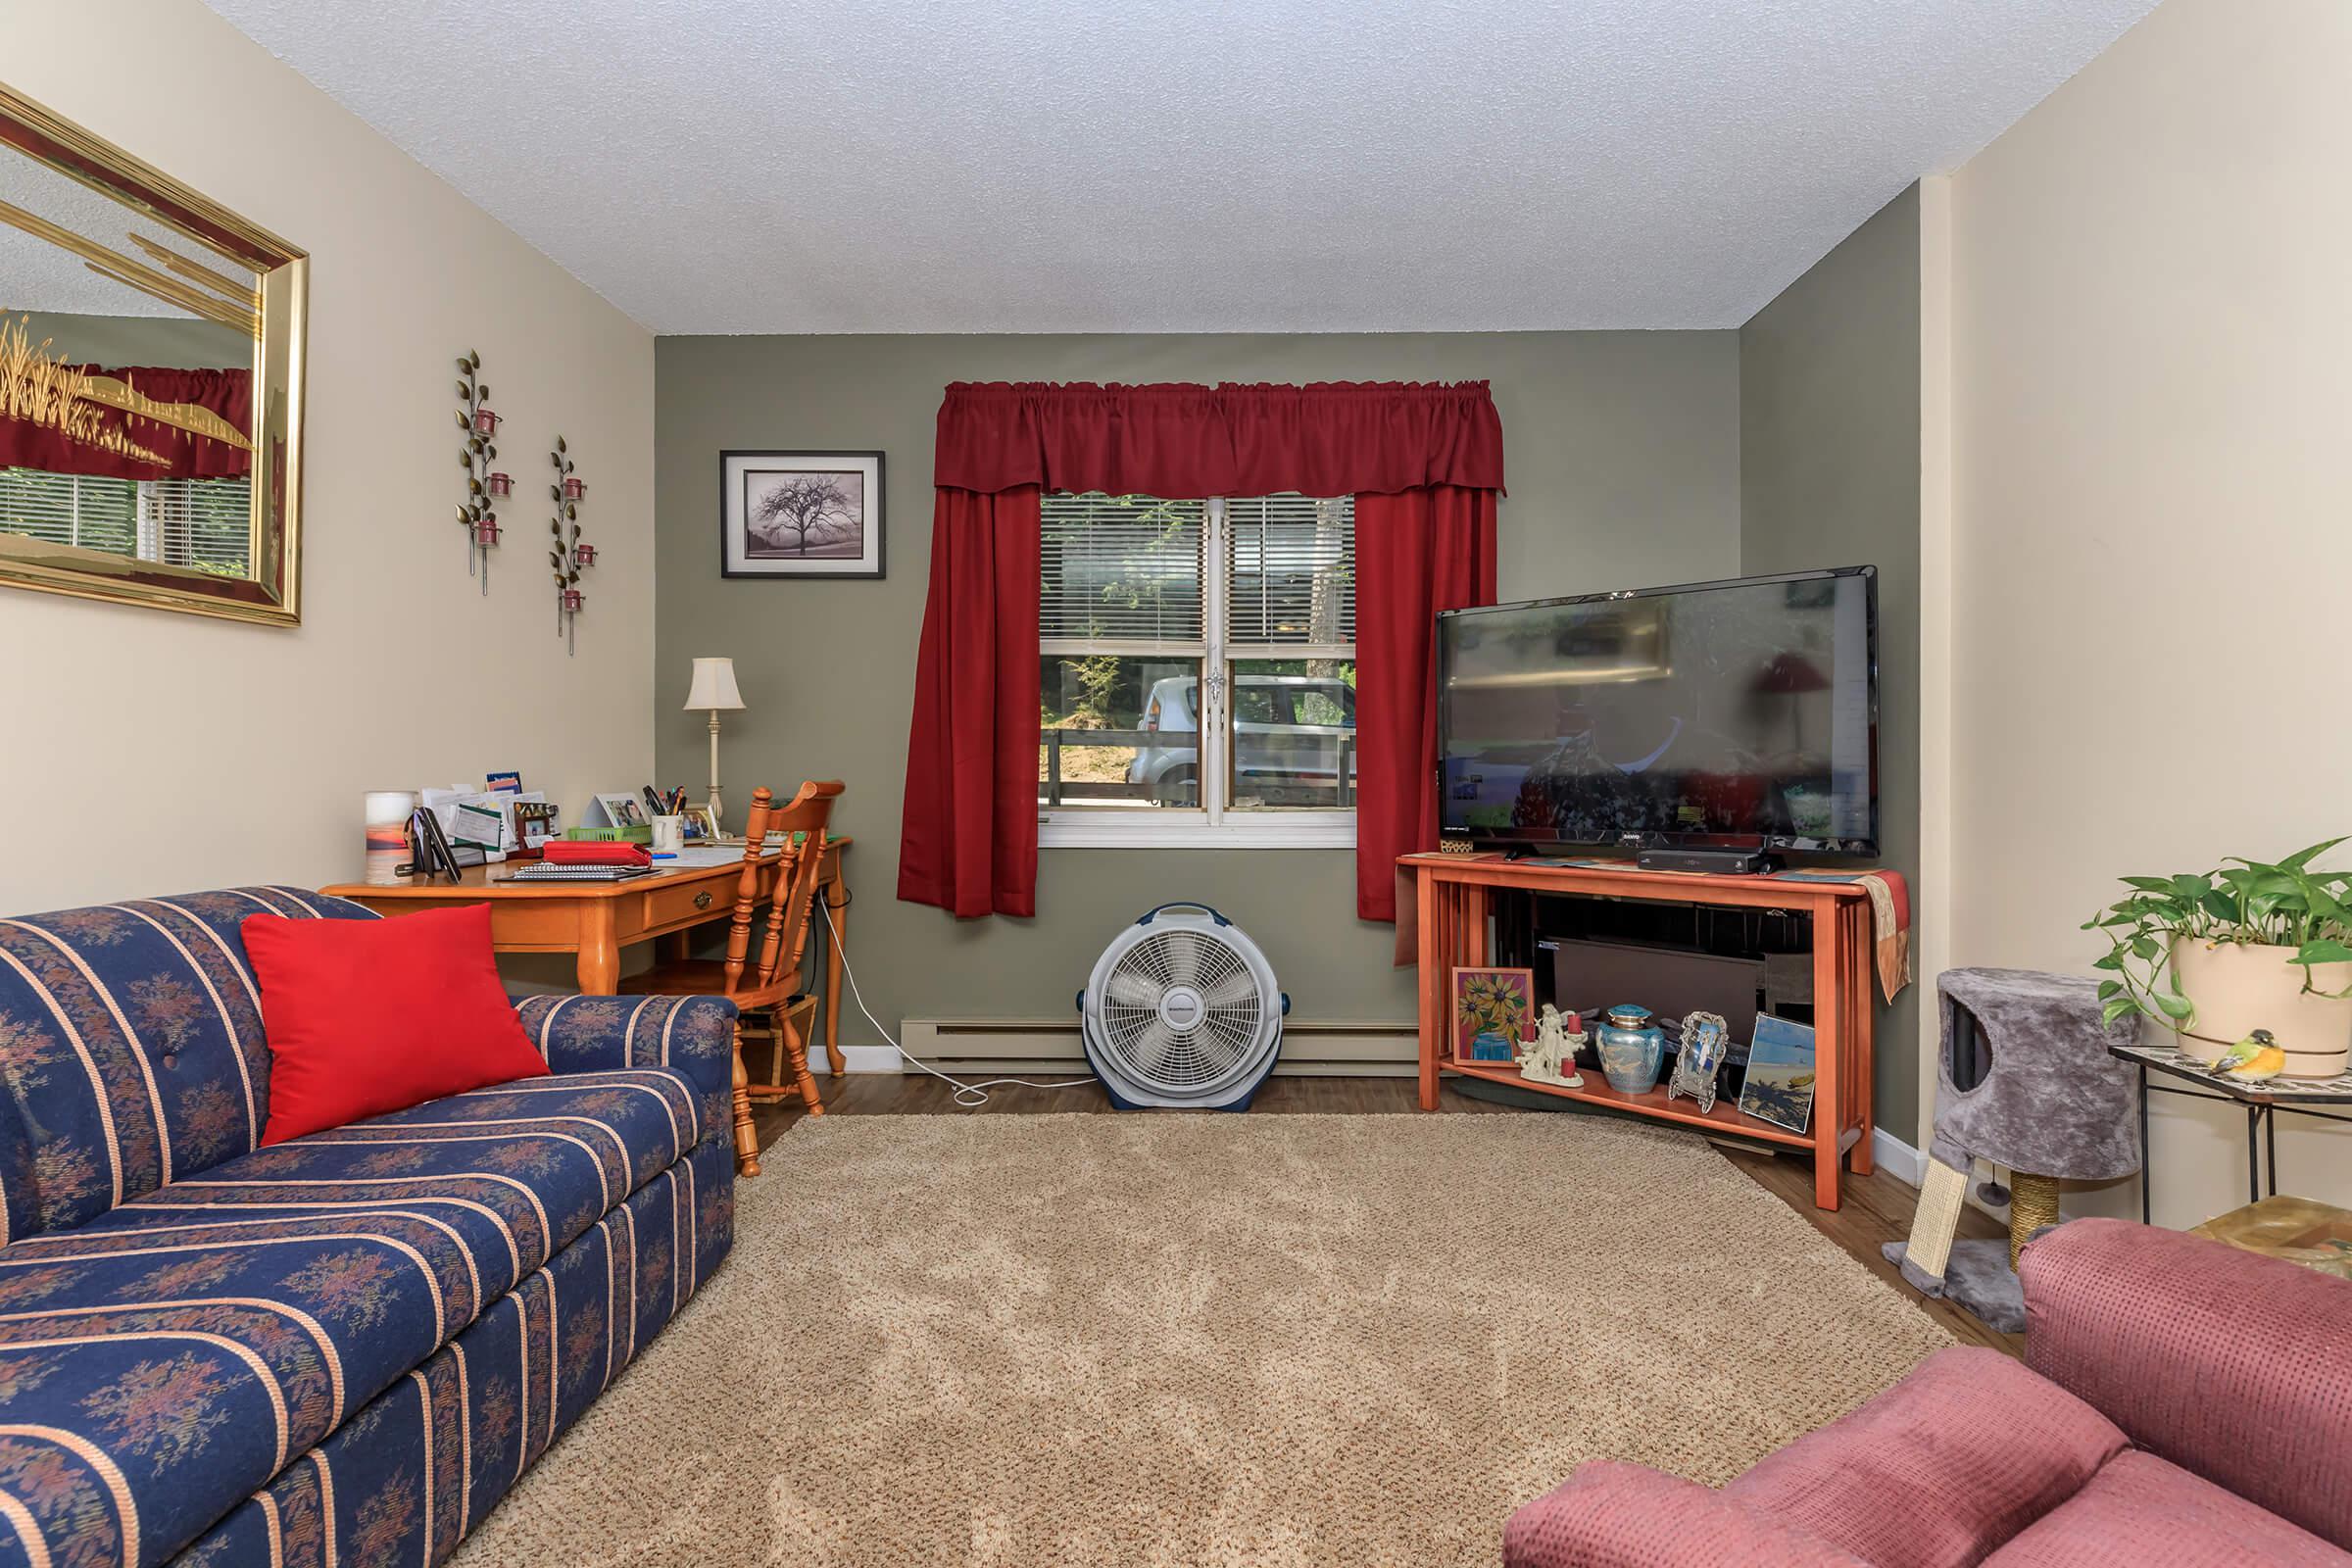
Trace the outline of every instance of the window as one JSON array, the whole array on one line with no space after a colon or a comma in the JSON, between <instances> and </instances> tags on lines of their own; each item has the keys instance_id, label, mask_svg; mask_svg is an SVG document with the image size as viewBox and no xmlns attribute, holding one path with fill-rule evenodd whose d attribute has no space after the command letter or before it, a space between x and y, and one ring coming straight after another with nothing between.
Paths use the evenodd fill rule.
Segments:
<instances>
[{"instance_id":1,"label":"window","mask_svg":"<svg viewBox=\"0 0 2352 1568\"><path fill-rule=\"evenodd\" d=\"M24 468L0 469L0 531L137 560L239 578L251 576L251 488L247 479L166 479L143 481L64 474Z\"/></svg>"},{"instance_id":2,"label":"window","mask_svg":"<svg viewBox=\"0 0 2352 1568\"><path fill-rule=\"evenodd\" d=\"M1043 846L1179 845L1343 847L1353 844L1355 689L1353 501L1290 495L1203 500L1050 494L1042 502L1040 808Z\"/></svg>"}]
</instances>

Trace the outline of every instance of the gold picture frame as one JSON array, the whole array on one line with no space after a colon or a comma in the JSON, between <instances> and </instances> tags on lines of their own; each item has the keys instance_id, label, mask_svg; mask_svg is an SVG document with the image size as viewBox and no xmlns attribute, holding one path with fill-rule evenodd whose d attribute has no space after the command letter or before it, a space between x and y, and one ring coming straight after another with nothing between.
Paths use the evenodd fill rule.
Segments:
<instances>
[{"instance_id":1,"label":"gold picture frame","mask_svg":"<svg viewBox=\"0 0 2352 1568\"><path fill-rule=\"evenodd\" d=\"M24 158L123 208L122 233L88 234L14 204L0 201L0 225L57 248L89 272L189 318L245 333L252 339L251 428L214 423L204 433L249 449L250 517L242 574L88 548L20 532L0 532L0 585L275 625L297 625L301 607L301 513L308 255L143 161L0 84L0 156ZM143 422L197 430L212 417L205 409L156 403L134 389L87 375L51 354L19 321L0 375L30 382L46 375L89 386L79 397ZM8 408L9 387L0 385L0 411Z\"/></svg>"}]
</instances>

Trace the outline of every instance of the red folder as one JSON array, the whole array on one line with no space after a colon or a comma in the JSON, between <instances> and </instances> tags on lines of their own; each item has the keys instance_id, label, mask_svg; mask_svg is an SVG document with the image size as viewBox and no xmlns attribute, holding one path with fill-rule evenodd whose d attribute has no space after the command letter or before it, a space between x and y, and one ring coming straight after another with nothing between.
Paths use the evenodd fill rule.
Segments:
<instances>
[{"instance_id":1,"label":"red folder","mask_svg":"<svg viewBox=\"0 0 2352 1568\"><path fill-rule=\"evenodd\" d=\"M544 847L544 859L555 864L648 866L653 863L650 852L642 846L616 841L589 841L550 840Z\"/></svg>"}]
</instances>

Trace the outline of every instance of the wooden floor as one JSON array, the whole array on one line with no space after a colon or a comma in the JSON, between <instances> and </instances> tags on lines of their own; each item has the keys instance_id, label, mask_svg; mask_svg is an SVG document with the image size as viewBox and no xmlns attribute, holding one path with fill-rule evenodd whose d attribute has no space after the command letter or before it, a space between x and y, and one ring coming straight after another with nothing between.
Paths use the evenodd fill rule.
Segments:
<instances>
[{"instance_id":1,"label":"wooden floor","mask_svg":"<svg viewBox=\"0 0 2352 1568\"><path fill-rule=\"evenodd\" d=\"M1880 1253L1881 1243L1907 1238L1917 1196L1913 1188L1891 1175L1847 1176L1840 1209L1829 1213L1813 1207L1810 1159L1742 1150L1723 1149L1728 1159L1865 1266L1914 1298L1962 1340L2022 1356L2023 1337L1997 1334L1948 1303L1917 1297ZM1098 1085L1053 1090L1011 1087L990 1091L987 1104L970 1111L956 1104L950 1087L936 1078L915 1074L863 1073L832 1078L818 1076L827 1114L1109 1113L1112 1107ZM1252 1103L1250 1113L1401 1113L1416 1109L1415 1081L1407 1077L1277 1077L1269 1079ZM1462 1095L1449 1078L1443 1090L1439 1113L1538 1114ZM795 1103L758 1107L756 1116L763 1149L805 1112ZM2006 1232L1983 1213L1964 1208L1960 1235L1995 1237Z\"/></svg>"}]
</instances>

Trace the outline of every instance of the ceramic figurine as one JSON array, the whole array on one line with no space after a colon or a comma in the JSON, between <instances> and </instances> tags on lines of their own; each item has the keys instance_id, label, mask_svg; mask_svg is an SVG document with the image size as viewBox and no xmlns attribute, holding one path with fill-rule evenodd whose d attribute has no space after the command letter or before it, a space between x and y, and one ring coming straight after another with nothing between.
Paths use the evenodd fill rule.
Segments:
<instances>
[{"instance_id":1,"label":"ceramic figurine","mask_svg":"<svg viewBox=\"0 0 2352 1568\"><path fill-rule=\"evenodd\" d=\"M1605 1077L1613 1090L1630 1095L1643 1094L1656 1087L1663 1060L1663 1032L1652 1020L1649 1009L1632 1004L1610 1007L1605 1022L1597 1032L1595 1046Z\"/></svg>"},{"instance_id":2,"label":"ceramic figurine","mask_svg":"<svg viewBox=\"0 0 2352 1568\"><path fill-rule=\"evenodd\" d=\"M2271 1031L2257 1028L2245 1039L2230 1047L2214 1064L2214 1069L2239 1081L2263 1081L2278 1076L2285 1065L2285 1053L2276 1045Z\"/></svg>"},{"instance_id":3,"label":"ceramic figurine","mask_svg":"<svg viewBox=\"0 0 2352 1568\"><path fill-rule=\"evenodd\" d=\"M1565 1020L1554 1004L1544 1004L1541 1010L1537 1038L1519 1061L1523 1076L1534 1081L1563 1087L1580 1087L1584 1081L1574 1068L1574 1055L1583 1036L1572 1036L1569 1027L1574 1015Z\"/></svg>"},{"instance_id":4,"label":"ceramic figurine","mask_svg":"<svg viewBox=\"0 0 2352 1568\"><path fill-rule=\"evenodd\" d=\"M1728 1021L1721 1015L1694 1011L1684 1018L1678 1059L1668 1087L1668 1101L1685 1094L1696 1101L1702 1113L1711 1110L1716 1098L1718 1073L1729 1045Z\"/></svg>"}]
</instances>

